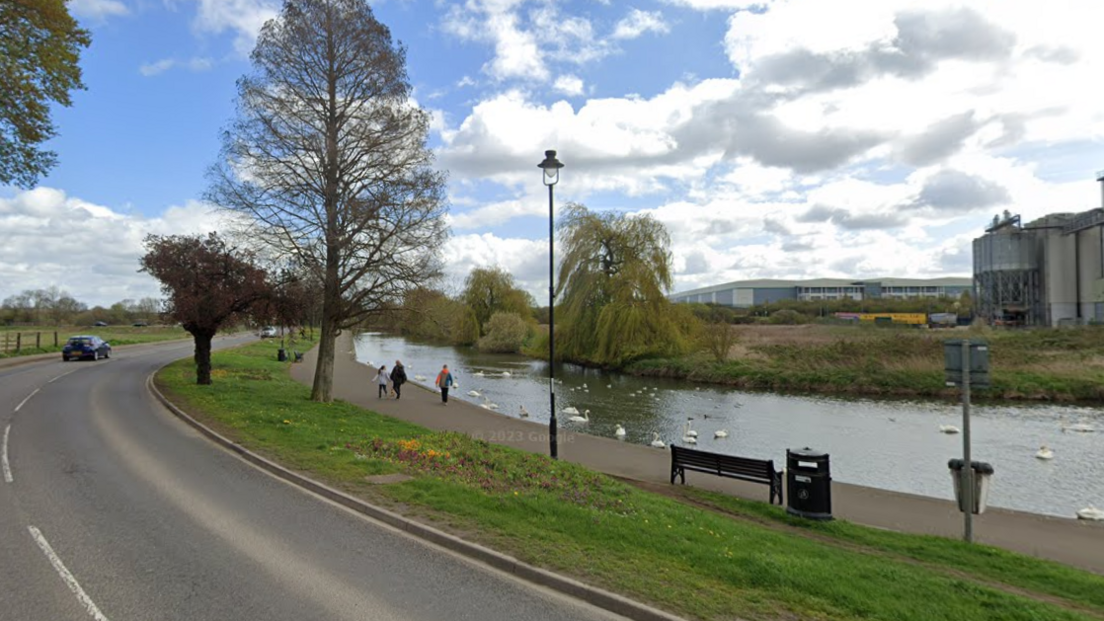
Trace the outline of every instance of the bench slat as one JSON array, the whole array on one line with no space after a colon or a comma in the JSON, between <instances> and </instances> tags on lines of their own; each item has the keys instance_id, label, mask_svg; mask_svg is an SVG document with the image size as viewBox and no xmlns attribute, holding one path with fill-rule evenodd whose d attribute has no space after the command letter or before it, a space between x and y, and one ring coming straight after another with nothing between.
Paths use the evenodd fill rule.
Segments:
<instances>
[{"instance_id":1,"label":"bench slat","mask_svg":"<svg viewBox=\"0 0 1104 621\"><path fill-rule=\"evenodd\" d=\"M671 445L672 460L671 483L679 476L685 484L685 471L689 470L731 478L770 485L770 501L773 505L776 494L781 505L782 493L781 473L774 470L773 460L763 460L726 455Z\"/></svg>"}]
</instances>

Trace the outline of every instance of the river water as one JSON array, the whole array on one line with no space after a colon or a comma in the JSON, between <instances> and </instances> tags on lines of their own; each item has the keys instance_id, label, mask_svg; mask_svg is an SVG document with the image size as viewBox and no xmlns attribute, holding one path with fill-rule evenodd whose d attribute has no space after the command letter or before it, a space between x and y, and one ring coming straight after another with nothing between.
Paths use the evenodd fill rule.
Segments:
<instances>
[{"instance_id":1,"label":"river water","mask_svg":"<svg viewBox=\"0 0 1104 621\"><path fill-rule=\"evenodd\" d=\"M666 443L681 442L687 422L699 432L697 449L774 460L779 469L785 464L786 450L809 447L829 454L832 480L945 499L954 499L947 461L963 455L963 435L940 433L940 425L962 426L962 408L959 402L846 399L747 392L681 380L645 378L564 364L556 367L558 420L562 426L611 438L618 423L626 429L625 441L648 444L657 432ZM1045 405L974 405L971 409L972 458L994 466L988 506L1066 517L1091 504L1104 508L1104 408ZM410 379L431 386L442 364L448 364L459 386L450 396L492 408L515 417L524 406L533 421L549 421L548 363L513 355L483 354L472 349L416 343L394 336L366 332L355 339L357 360L373 366L403 361ZM589 410L590 423L571 423L562 408ZM1085 423L1097 430L1093 434L1064 430L1066 424ZM1039 460L1034 454L1044 443L1054 451L1052 460ZM714 438L716 430L727 430L727 438ZM480 397L468 396L473 389Z\"/></svg>"}]
</instances>

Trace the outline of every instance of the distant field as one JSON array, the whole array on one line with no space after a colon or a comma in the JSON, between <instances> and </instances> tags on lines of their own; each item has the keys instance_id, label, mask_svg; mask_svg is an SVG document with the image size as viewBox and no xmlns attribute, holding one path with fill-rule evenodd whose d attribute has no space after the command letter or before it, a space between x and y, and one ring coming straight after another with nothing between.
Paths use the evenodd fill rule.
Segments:
<instances>
[{"instance_id":1,"label":"distant field","mask_svg":"<svg viewBox=\"0 0 1104 621\"><path fill-rule=\"evenodd\" d=\"M0 326L0 358L59 352L69 337L76 335L98 335L113 346L117 346L189 338L191 336L178 326L154 326L142 327L124 326L90 327L86 326Z\"/></svg>"}]
</instances>

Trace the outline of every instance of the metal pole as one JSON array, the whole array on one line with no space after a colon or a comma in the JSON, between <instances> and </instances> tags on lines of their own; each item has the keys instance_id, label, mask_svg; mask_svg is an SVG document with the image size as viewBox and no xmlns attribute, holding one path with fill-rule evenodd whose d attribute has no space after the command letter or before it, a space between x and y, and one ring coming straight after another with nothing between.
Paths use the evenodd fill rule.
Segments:
<instances>
[{"instance_id":1,"label":"metal pole","mask_svg":"<svg viewBox=\"0 0 1104 621\"><path fill-rule=\"evenodd\" d=\"M549 263L549 358L549 364L550 418L549 425L550 455L552 459L558 459L557 428L555 397L554 357L554 264L553 185L548 185L549 193L549 244L550 248Z\"/></svg>"},{"instance_id":2,"label":"metal pole","mask_svg":"<svg viewBox=\"0 0 1104 621\"><path fill-rule=\"evenodd\" d=\"M974 504L974 472L972 467L970 443L970 339L962 339L962 389L963 423L964 478L962 496L965 502L964 523L964 539L968 542L973 542L972 519Z\"/></svg>"}]
</instances>

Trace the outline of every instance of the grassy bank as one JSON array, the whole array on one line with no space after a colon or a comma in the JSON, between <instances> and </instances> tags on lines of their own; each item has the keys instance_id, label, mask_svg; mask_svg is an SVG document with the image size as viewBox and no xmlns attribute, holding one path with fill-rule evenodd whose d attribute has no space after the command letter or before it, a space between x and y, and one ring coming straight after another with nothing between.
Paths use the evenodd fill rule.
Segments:
<instances>
[{"instance_id":1,"label":"grassy bank","mask_svg":"<svg viewBox=\"0 0 1104 621\"><path fill-rule=\"evenodd\" d=\"M70 336L91 334L99 336L114 347L118 346L147 343L169 340L191 338L189 334L178 326L145 326L141 327L127 326L90 327L86 326L41 326L29 327L25 326L11 327L0 327L0 358L60 352ZM21 340L19 352L15 350L18 334Z\"/></svg>"},{"instance_id":2,"label":"grassy bank","mask_svg":"<svg viewBox=\"0 0 1104 621\"><path fill-rule=\"evenodd\" d=\"M957 394L944 385L944 339L977 338L989 342L992 389L974 395L978 398L1104 402L1104 328L1016 330L930 330L808 325L796 326L733 326L739 337L727 360L719 362L703 353L676 359L654 359L635 362L625 370L635 374L686 378L691 380L726 384L748 389L790 392L939 397Z\"/></svg>"},{"instance_id":3,"label":"grassy bank","mask_svg":"<svg viewBox=\"0 0 1104 621\"><path fill-rule=\"evenodd\" d=\"M249 448L346 491L536 564L696 619L940 620L945 619L1104 619L1104 577L996 549L949 540L873 531L844 523L812 524L792 520L776 507L691 491L680 499L652 493L577 466L447 433L437 433L343 403L319 404L308 401L309 389L287 378L286 363L275 362L274 343L257 343L237 350L215 353L214 386L194 386L194 369L184 360L159 373L157 383L186 409ZM391 485L370 485L366 476L397 472L411 475L411 480Z\"/></svg>"}]
</instances>

